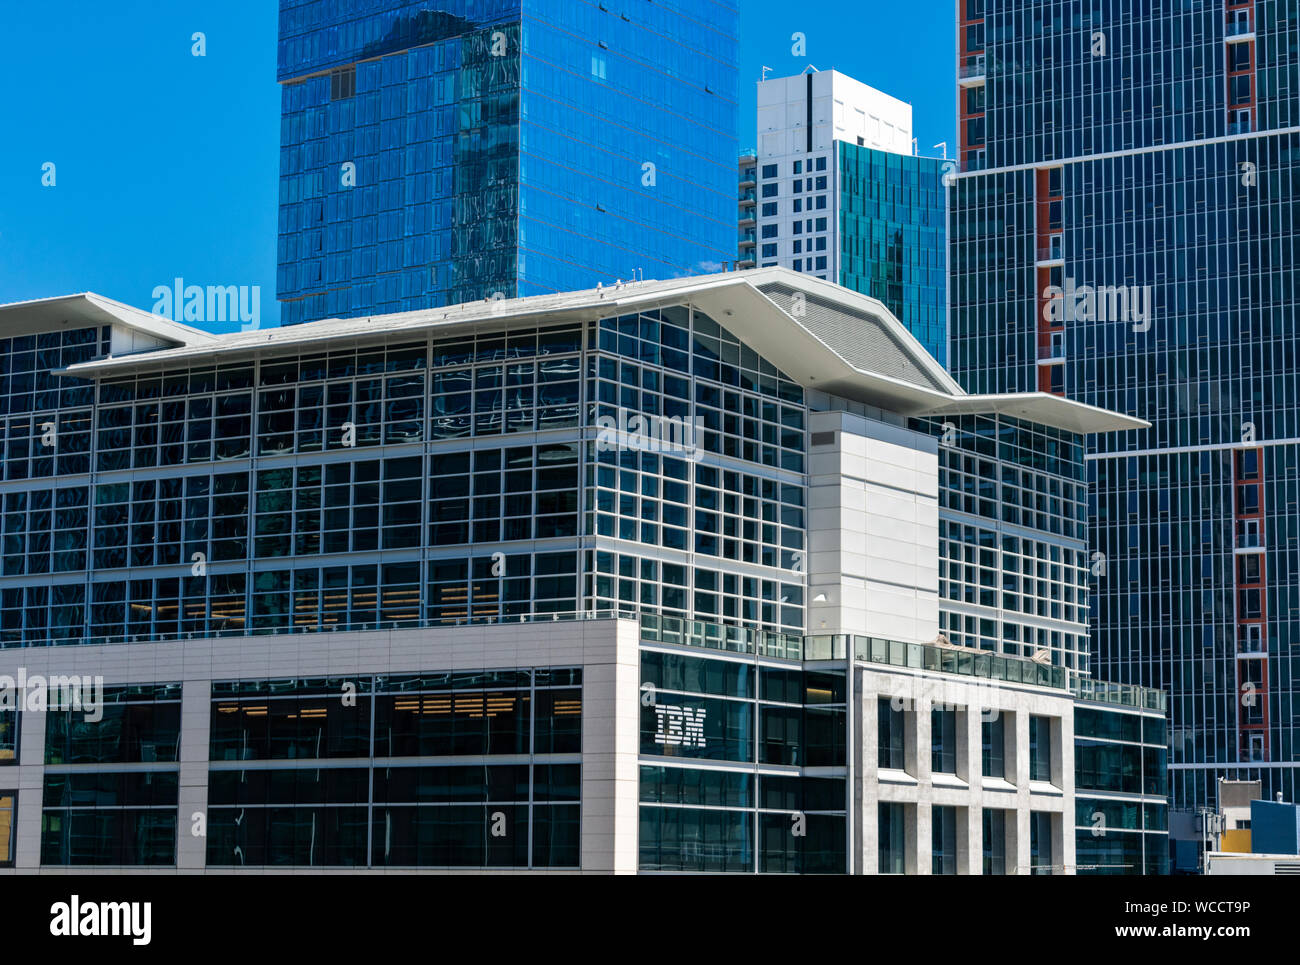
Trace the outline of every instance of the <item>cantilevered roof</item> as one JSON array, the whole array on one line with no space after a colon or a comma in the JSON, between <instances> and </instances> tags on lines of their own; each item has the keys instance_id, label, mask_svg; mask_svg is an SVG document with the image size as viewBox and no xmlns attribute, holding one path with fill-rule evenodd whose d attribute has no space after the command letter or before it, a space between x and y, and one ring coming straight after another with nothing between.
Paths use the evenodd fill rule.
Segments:
<instances>
[{"instance_id":1,"label":"cantilevered roof","mask_svg":"<svg viewBox=\"0 0 1300 965\"><path fill-rule=\"evenodd\" d=\"M171 348L82 363L66 371L87 378L165 367L230 362L289 351L322 351L331 343L456 334L468 330L501 330L525 325L585 321L675 304L692 304L803 386L906 415L927 416L998 413L1076 432L1107 432L1148 427L1141 420L1045 393L969 396L880 301L830 283L778 267L656 281L632 282L583 291L477 302L443 308L352 319L332 319L271 329L211 336Z\"/></svg>"},{"instance_id":2,"label":"cantilevered roof","mask_svg":"<svg viewBox=\"0 0 1300 965\"><path fill-rule=\"evenodd\" d=\"M218 340L218 336L190 327L90 292L0 305L0 337L4 337L72 328L111 325L125 326L177 345L210 344Z\"/></svg>"}]
</instances>

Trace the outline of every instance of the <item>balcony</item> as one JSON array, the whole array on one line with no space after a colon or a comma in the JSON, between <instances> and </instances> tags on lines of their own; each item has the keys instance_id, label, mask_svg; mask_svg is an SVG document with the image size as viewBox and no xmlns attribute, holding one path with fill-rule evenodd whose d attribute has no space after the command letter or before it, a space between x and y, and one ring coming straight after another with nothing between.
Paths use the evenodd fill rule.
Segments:
<instances>
[{"instance_id":1,"label":"balcony","mask_svg":"<svg viewBox=\"0 0 1300 965\"><path fill-rule=\"evenodd\" d=\"M755 244L757 239L755 230L744 230L738 233L738 241L742 246Z\"/></svg>"},{"instance_id":2,"label":"balcony","mask_svg":"<svg viewBox=\"0 0 1300 965\"><path fill-rule=\"evenodd\" d=\"M756 203L757 199L756 193L754 189L750 188L751 189L739 191L738 201L743 203L745 202Z\"/></svg>"},{"instance_id":3,"label":"balcony","mask_svg":"<svg viewBox=\"0 0 1300 965\"><path fill-rule=\"evenodd\" d=\"M1037 249L1037 264L1041 266L1045 265L1064 264L1063 247L1056 245Z\"/></svg>"},{"instance_id":4,"label":"balcony","mask_svg":"<svg viewBox=\"0 0 1300 965\"><path fill-rule=\"evenodd\" d=\"M1240 135L1253 133L1254 129L1252 121L1232 121L1228 123L1228 135Z\"/></svg>"},{"instance_id":5,"label":"balcony","mask_svg":"<svg viewBox=\"0 0 1300 965\"><path fill-rule=\"evenodd\" d=\"M1248 526L1245 521L1239 521L1236 528L1234 547L1238 552L1244 551L1249 552L1261 552L1264 548L1264 543L1257 524Z\"/></svg>"},{"instance_id":6,"label":"balcony","mask_svg":"<svg viewBox=\"0 0 1300 965\"><path fill-rule=\"evenodd\" d=\"M1267 656L1261 632L1250 634L1241 634L1240 631L1248 627L1253 627L1258 630L1260 625L1251 624L1240 627L1237 643L1237 652L1238 656L1262 657Z\"/></svg>"},{"instance_id":7,"label":"balcony","mask_svg":"<svg viewBox=\"0 0 1300 965\"><path fill-rule=\"evenodd\" d=\"M1161 690L1126 684L1111 683L1090 678L1071 675L1070 688L1075 697L1080 700L1100 702L1165 713L1167 709L1167 694Z\"/></svg>"},{"instance_id":8,"label":"balcony","mask_svg":"<svg viewBox=\"0 0 1300 965\"><path fill-rule=\"evenodd\" d=\"M968 58L959 65L958 74L958 82L961 87L973 87L983 85L986 79L985 55L978 55Z\"/></svg>"},{"instance_id":9,"label":"balcony","mask_svg":"<svg viewBox=\"0 0 1300 965\"><path fill-rule=\"evenodd\" d=\"M642 641L692 647L721 652L756 655L796 660L803 659L804 638L800 635L765 631L736 626L714 624L643 612L640 616L640 635Z\"/></svg>"},{"instance_id":10,"label":"balcony","mask_svg":"<svg viewBox=\"0 0 1300 965\"><path fill-rule=\"evenodd\" d=\"M1077 699L1163 713L1167 710L1167 695L1161 690L1107 682L1080 676L1062 667L1038 663L1032 659L958 647L896 641L888 639L844 634L801 635L761 631L742 627L701 622L644 612L639 615L641 641L680 645L722 652L767 656L795 660L850 660L862 664L876 664L1067 690Z\"/></svg>"},{"instance_id":11,"label":"balcony","mask_svg":"<svg viewBox=\"0 0 1300 965\"><path fill-rule=\"evenodd\" d=\"M1253 25L1249 19L1228 23L1225 28L1225 41L1229 43L1245 42L1255 40L1256 36Z\"/></svg>"}]
</instances>

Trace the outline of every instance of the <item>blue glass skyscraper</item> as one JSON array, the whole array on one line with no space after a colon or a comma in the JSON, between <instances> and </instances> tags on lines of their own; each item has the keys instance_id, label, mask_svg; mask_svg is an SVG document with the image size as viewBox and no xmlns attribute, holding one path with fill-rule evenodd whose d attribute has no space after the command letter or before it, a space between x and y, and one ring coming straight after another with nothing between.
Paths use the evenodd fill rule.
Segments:
<instances>
[{"instance_id":1,"label":"blue glass skyscraper","mask_svg":"<svg viewBox=\"0 0 1300 965\"><path fill-rule=\"evenodd\" d=\"M1294 0L1218 0L1170 5L1088 0L1070 6L1036 0L962 0L957 5L960 51L958 79L962 170L950 201L951 366L958 381L975 393L1039 389L1138 416L1152 423L1145 431L1094 439L1089 447L1093 668L1100 676L1166 689L1171 693L1169 738L1173 804L1181 808L1215 803L1217 778L1261 779L1264 797L1295 800L1300 744L1295 655L1300 642L1300 590L1294 549L1300 522L1300 426L1295 345L1297 199L1300 195L1300 51Z\"/></svg>"},{"instance_id":2,"label":"blue glass skyscraper","mask_svg":"<svg viewBox=\"0 0 1300 965\"><path fill-rule=\"evenodd\" d=\"M615 0L603 3L503 0L281 0L278 80L282 85L282 111L278 289L284 323L426 308L495 296L512 297L571 290L630 277L660 278L720 270L734 258L738 8L725 0L685 0L671 5Z\"/></svg>"}]
</instances>

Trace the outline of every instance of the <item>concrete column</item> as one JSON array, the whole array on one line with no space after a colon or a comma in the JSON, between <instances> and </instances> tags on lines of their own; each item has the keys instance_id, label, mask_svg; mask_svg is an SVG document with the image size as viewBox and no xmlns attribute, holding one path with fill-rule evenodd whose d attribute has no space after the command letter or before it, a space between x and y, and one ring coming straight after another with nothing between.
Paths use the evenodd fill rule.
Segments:
<instances>
[{"instance_id":1,"label":"concrete column","mask_svg":"<svg viewBox=\"0 0 1300 965\"><path fill-rule=\"evenodd\" d=\"M46 720L46 711L27 711L19 709L18 763L15 774L8 770L0 770L0 781L6 789L17 790L17 803L14 869L31 871L40 868L41 819L42 813ZM23 695L21 691L17 693L21 701Z\"/></svg>"},{"instance_id":2,"label":"concrete column","mask_svg":"<svg viewBox=\"0 0 1300 965\"><path fill-rule=\"evenodd\" d=\"M956 755L956 776L974 786L978 784L981 772L981 743L980 714L978 708L968 707L961 707L956 709L955 736L957 742Z\"/></svg>"},{"instance_id":3,"label":"concrete column","mask_svg":"<svg viewBox=\"0 0 1300 965\"><path fill-rule=\"evenodd\" d=\"M924 785L932 780L931 758L932 741L931 730L931 720L932 700L927 697L918 697L913 703L913 709L907 716L906 739L905 744L906 758L909 763L908 772Z\"/></svg>"},{"instance_id":4,"label":"concrete column","mask_svg":"<svg viewBox=\"0 0 1300 965\"><path fill-rule=\"evenodd\" d=\"M208 786L208 765L210 754L211 681L205 678L184 680L182 684L180 761L177 824L177 869L201 871L206 865ZM201 815L204 834L196 834L196 815Z\"/></svg>"},{"instance_id":5,"label":"concrete column","mask_svg":"<svg viewBox=\"0 0 1300 965\"><path fill-rule=\"evenodd\" d=\"M914 807L916 821L908 821L908 827L916 829L913 837L908 840L908 865L906 872L910 875L928 875L932 873L932 837L933 819L932 806L929 801L921 800Z\"/></svg>"},{"instance_id":6,"label":"concrete column","mask_svg":"<svg viewBox=\"0 0 1300 965\"><path fill-rule=\"evenodd\" d=\"M983 808L977 797L972 797L972 805L959 813L959 823L963 822L963 813L966 841L966 868L959 873L975 875L983 874ZM961 836L959 829L959 845Z\"/></svg>"},{"instance_id":7,"label":"concrete column","mask_svg":"<svg viewBox=\"0 0 1300 965\"><path fill-rule=\"evenodd\" d=\"M982 828L979 822L980 808L972 807L957 807L956 812L956 852L957 874L962 875L980 874L982 861Z\"/></svg>"},{"instance_id":8,"label":"concrete column","mask_svg":"<svg viewBox=\"0 0 1300 965\"><path fill-rule=\"evenodd\" d=\"M1076 843L1074 806L1075 798L1075 789L1074 778L1075 773L1074 752L1073 713L1061 717L1053 728L1054 736L1058 726L1060 730L1059 756L1060 766L1060 779L1057 785L1063 792L1063 818L1062 843L1059 863L1064 865L1066 874L1076 874ZM1054 767L1054 782L1056 782L1056 771Z\"/></svg>"},{"instance_id":9,"label":"concrete column","mask_svg":"<svg viewBox=\"0 0 1300 965\"><path fill-rule=\"evenodd\" d=\"M1017 787L1014 844L1015 862L1011 862L1012 836L1008 828L1008 873L1021 874L1030 874L1031 853L1030 842L1029 741L1029 725L1028 714L1021 712L1014 715L1014 728L1010 727L1013 721L1008 721L1008 732L1014 731L1014 771L1012 761L1008 761L1008 777Z\"/></svg>"},{"instance_id":10,"label":"concrete column","mask_svg":"<svg viewBox=\"0 0 1300 965\"><path fill-rule=\"evenodd\" d=\"M1000 714L1003 724L1004 779L1020 788L1022 783L1017 776L1021 758L1017 736L1018 719L1024 715L1009 710L1001 710Z\"/></svg>"},{"instance_id":11,"label":"concrete column","mask_svg":"<svg viewBox=\"0 0 1300 965\"><path fill-rule=\"evenodd\" d=\"M638 862L638 823L639 773L637 759L639 745L640 707L639 629L634 621L620 620L614 633L598 624L582 629L589 647L584 657L582 745L581 866L583 872L636 873Z\"/></svg>"},{"instance_id":12,"label":"concrete column","mask_svg":"<svg viewBox=\"0 0 1300 965\"><path fill-rule=\"evenodd\" d=\"M859 710L855 729L860 750L856 758L858 770L854 784L854 806L858 817L856 833L854 874L877 874L879 869L879 765L878 742L879 738L878 697L875 693L864 694L864 676L862 670L854 669L854 692Z\"/></svg>"}]
</instances>

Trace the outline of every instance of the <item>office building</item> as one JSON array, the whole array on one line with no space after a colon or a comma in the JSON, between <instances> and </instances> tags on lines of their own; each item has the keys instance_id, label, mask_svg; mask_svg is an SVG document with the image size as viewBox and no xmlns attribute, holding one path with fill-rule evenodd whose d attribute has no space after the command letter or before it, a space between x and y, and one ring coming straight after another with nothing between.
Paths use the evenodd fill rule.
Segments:
<instances>
[{"instance_id":1,"label":"office building","mask_svg":"<svg viewBox=\"0 0 1300 965\"><path fill-rule=\"evenodd\" d=\"M1297 290L1294 205L1300 183L1300 76L1295 5L1264 0L1124 7L1087 2L1075 11L1027 0L962 0L957 5L959 57L957 84L961 166L950 199L950 368L971 392L1045 391L1145 419L1150 428L1088 439L1093 670L1100 677L1166 690L1171 696L1169 731L1172 799L1179 810L1213 806L1218 779L1260 780L1264 797L1295 800L1296 722L1289 652L1300 638L1300 594L1291 560L1297 525L1295 370L1291 325Z\"/></svg>"},{"instance_id":2,"label":"office building","mask_svg":"<svg viewBox=\"0 0 1300 965\"><path fill-rule=\"evenodd\" d=\"M0 861L19 871L139 867L188 871L247 869L1028 873L1151 869L1143 847L1163 815L1163 769L1134 785L1164 713L1161 693L1095 681L1086 662L1082 436L1141 428L1141 421L1047 394L967 395L879 302L798 272L762 269L212 337L90 295L0 307L4 546L0 590ZM985 499L987 473L1018 480L1015 514ZM1091 843L1098 810L1124 838L1103 854Z\"/></svg>"},{"instance_id":3,"label":"office building","mask_svg":"<svg viewBox=\"0 0 1300 965\"><path fill-rule=\"evenodd\" d=\"M670 4L609 0L603 3L545 3L538 0L370 0L342 5L326 0L281 0L278 74L282 104L277 287L283 323L418 310L490 297L505 298L580 289L634 277L665 278L722 270L734 260L734 159L736 151L738 6L730 0L691 0Z\"/></svg>"},{"instance_id":4,"label":"office building","mask_svg":"<svg viewBox=\"0 0 1300 965\"><path fill-rule=\"evenodd\" d=\"M810 70L806 73L757 83L757 150L739 157L739 267L784 267L829 280L882 301L940 363L946 362L946 268L944 160L914 156L911 106L834 70Z\"/></svg>"}]
</instances>

